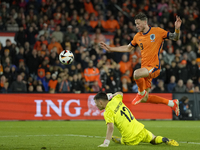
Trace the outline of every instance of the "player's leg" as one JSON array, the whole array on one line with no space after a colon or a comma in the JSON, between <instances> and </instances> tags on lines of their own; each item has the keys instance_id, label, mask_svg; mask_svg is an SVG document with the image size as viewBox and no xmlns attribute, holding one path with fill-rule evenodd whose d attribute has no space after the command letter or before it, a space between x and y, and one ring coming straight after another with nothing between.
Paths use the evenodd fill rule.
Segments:
<instances>
[{"instance_id":1,"label":"player's leg","mask_svg":"<svg viewBox=\"0 0 200 150\"><path fill-rule=\"evenodd\" d=\"M137 104L143 99L146 95L147 94L145 90L146 88L145 76L146 77L150 76L149 75L149 72L147 68L141 68L134 71L134 79L138 87L138 93L132 102L132 104L136 105Z\"/></svg>"},{"instance_id":2,"label":"player's leg","mask_svg":"<svg viewBox=\"0 0 200 150\"><path fill-rule=\"evenodd\" d=\"M146 85L147 89L146 90L148 95L149 96L144 98L144 100L143 98L141 102L144 102L158 104L164 104L172 108L172 109L178 117L180 112L179 109L179 101L177 99L171 100L161 97L154 95L151 94L151 95L148 94L150 89L151 85L152 78L149 78L147 79L146 80ZM154 72L152 77L155 77L159 75L159 72ZM151 77L151 75L149 76Z\"/></svg>"},{"instance_id":3,"label":"player's leg","mask_svg":"<svg viewBox=\"0 0 200 150\"><path fill-rule=\"evenodd\" d=\"M146 132L144 131L147 131L143 128L139 134L137 134L137 136L132 139L128 138L125 139L120 137L114 136L112 136L112 140L116 143L126 145L137 145L141 142L143 142L141 141L145 138L143 137L146 137ZM151 138L149 141L150 143Z\"/></svg>"},{"instance_id":4,"label":"player's leg","mask_svg":"<svg viewBox=\"0 0 200 150\"><path fill-rule=\"evenodd\" d=\"M179 143L176 141L172 139L169 139L165 137L160 136L156 136L150 143L154 145L155 145L159 144L164 143L168 145L175 146L179 146Z\"/></svg>"},{"instance_id":5,"label":"player's leg","mask_svg":"<svg viewBox=\"0 0 200 150\"><path fill-rule=\"evenodd\" d=\"M133 76L136 83L138 87L138 92L140 95L144 95L146 87L145 83L145 79L144 78L149 76L149 72L147 68L141 68L136 70L135 69Z\"/></svg>"},{"instance_id":6,"label":"player's leg","mask_svg":"<svg viewBox=\"0 0 200 150\"><path fill-rule=\"evenodd\" d=\"M156 70L156 71L151 72L147 78L144 78L145 83L144 84L146 87L146 93L144 97L139 101L136 99L135 98L132 102L133 105L139 104L137 103L141 102L145 103L146 101L147 103L164 104L170 106L177 116L179 116L180 112L179 107L179 103L178 99L170 100L154 95L150 95L148 94L151 86L151 82L153 78L155 78L160 74L160 70ZM151 68L146 68L149 69Z\"/></svg>"},{"instance_id":7,"label":"player's leg","mask_svg":"<svg viewBox=\"0 0 200 150\"><path fill-rule=\"evenodd\" d=\"M144 80L145 82L145 87L146 85L147 89L145 89L146 93L145 97L142 98L140 102L144 103L148 102L147 103L164 104L167 105L171 107L175 106L172 104L174 104L172 100L170 100L157 96L153 95L149 95L150 87L151 87L151 83L152 79L150 78L147 79L146 77ZM132 102L133 105L135 105L138 103L135 103L135 98ZM138 100L137 102L139 103Z\"/></svg>"},{"instance_id":8,"label":"player's leg","mask_svg":"<svg viewBox=\"0 0 200 150\"><path fill-rule=\"evenodd\" d=\"M166 143L167 145L178 146L179 146L178 142L177 142L174 140L169 139L165 137L160 136L156 136L152 133L146 129L144 129L144 131L145 135L143 140L141 141L143 142L150 143L154 145L160 144L162 143Z\"/></svg>"},{"instance_id":9,"label":"player's leg","mask_svg":"<svg viewBox=\"0 0 200 150\"><path fill-rule=\"evenodd\" d=\"M175 146L179 146L179 143L176 141L172 139L169 139L165 137L160 136L156 136L150 143L154 145L155 145L159 144L164 143L168 145Z\"/></svg>"},{"instance_id":10,"label":"player's leg","mask_svg":"<svg viewBox=\"0 0 200 150\"><path fill-rule=\"evenodd\" d=\"M146 101L143 99L146 99L147 101L148 95L148 94L145 89L148 89L146 88L151 87L151 82L150 85L145 84L148 83L148 80L153 80L151 79L156 77L160 74L160 70L154 67L144 67L139 69L138 69L134 71L134 77L135 81L138 86L138 93L132 102L133 106L134 105L138 104L141 100Z\"/></svg>"},{"instance_id":11,"label":"player's leg","mask_svg":"<svg viewBox=\"0 0 200 150\"><path fill-rule=\"evenodd\" d=\"M146 90L147 94L145 95L148 95L144 97L141 101L143 103L149 103L160 104L164 104L172 108L173 111L175 112L176 116L179 116L180 112L179 107L179 103L178 99L170 100L169 100L165 98L154 95L149 95L149 92L150 88L149 88L147 89Z\"/></svg>"},{"instance_id":12,"label":"player's leg","mask_svg":"<svg viewBox=\"0 0 200 150\"><path fill-rule=\"evenodd\" d=\"M176 100L169 100L165 98L160 97L155 95L149 95L150 88L147 88L146 90L148 97L143 98L141 101L141 102L146 103L162 104L169 105L167 106L173 107L175 103L174 101ZM147 85L148 87L148 83L146 83Z\"/></svg>"},{"instance_id":13,"label":"player's leg","mask_svg":"<svg viewBox=\"0 0 200 150\"><path fill-rule=\"evenodd\" d=\"M178 99L170 100L169 100L165 98L154 95L149 95L149 92L150 88L148 88L147 90L146 88L147 96L146 96L140 101L143 103L149 103L160 104L164 104L172 108L173 111L175 112L176 116L179 116L180 112L179 107L179 103Z\"/></svg>"},{"instance_id":14,"label":"player's leg","mask_svg":"<svg viewBox=\"0 0 200 150\"><path fill-rule=\"evenodd\" d=\"M154 95L148 95L148 98L146 102L149 103L160 104L164 104L170 106L175 113L177 117L178 115L179 117L180 112L179 107L179 103L178 99L170 100L169 100L165 98Z\"/></svg>"}]
</instances>

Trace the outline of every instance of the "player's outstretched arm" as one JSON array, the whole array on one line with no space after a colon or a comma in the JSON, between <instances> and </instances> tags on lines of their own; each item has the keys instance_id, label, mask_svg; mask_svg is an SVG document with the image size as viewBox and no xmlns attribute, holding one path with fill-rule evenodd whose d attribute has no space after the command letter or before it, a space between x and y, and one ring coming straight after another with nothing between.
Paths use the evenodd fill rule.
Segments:
<instances>
[{"instance_id":1,"label":"player's outstretched arm","mask_svg":"<svg viewBox=\"0 0 200 150\"><path fill-rule=\"evenodd\" d=\"M103 144L102 144L97 147L108 147L113 134L114 128L114 124L112 123L107 123L107 128L106 139L105 139Z\"/></svg>"},{"instance_id":2,"label":"player's outstretched arm","mask_svg":"<svg viewBox=\"0 0 200 150\"><path fill-rule=\"evenodd\" d=\"M111 47L103 42L100 42L100 44L101 48L102 48L109 52L131 52L133 49L134 51L134 47L129 44L130 45L126 45L117 47Z\"/></svg>"},{"instance_id":3,"label":"player's outstretched arm","mask_svg":"<svg viewBox=\"0 0 200 150\"><path fill-rule=\"evenodd\" d=\"M113 97L119 94L122 96L123 96L123 93L121 92L117 92L113 94Z\"/></svg>"},{"instance_id":4,"label":"player's outstretched arm","mask_svg":"<svg viewBox=\"0 0 200 150\"><path fill-rule=\"evenodd\" d=\"M180 38L180 28L182 21L179 16L176 16L175 27L175 32L173 33L169 33L169 39L176 41Z\"/></svg>"},{"instance_id":5,"label":"player's outstretched arm","mask_svg":"<svg viewBox=\"0 0 200 150\"><path fill-rule=\"evenodd\" d=\"M119 94L123 97L123 93L121 92L117 92L113 94L111 93L107 93L107 96L109 101L115 96Z\"/></svg>"}]
</instances>

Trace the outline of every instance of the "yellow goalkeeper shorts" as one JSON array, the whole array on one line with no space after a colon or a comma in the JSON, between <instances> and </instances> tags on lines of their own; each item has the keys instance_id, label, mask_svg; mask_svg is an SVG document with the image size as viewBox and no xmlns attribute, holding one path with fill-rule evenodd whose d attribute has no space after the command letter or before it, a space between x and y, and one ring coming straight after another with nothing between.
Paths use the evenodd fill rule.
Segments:
<instances>
[{"instance_id":1,"label":"yellow goalkeeper shorts","mask_svg":"<svg viewBox=\"0 0 200 150\"><path fill-rule=\"evenodd\" d=\"M121 138L121 144L128 145L137 145L141 142L147 143L151 143L150 142L153 138L153 134L151 132L144 128L135 138L129 141L125 140L126 139Z\"/></svg>"}]
</instances>

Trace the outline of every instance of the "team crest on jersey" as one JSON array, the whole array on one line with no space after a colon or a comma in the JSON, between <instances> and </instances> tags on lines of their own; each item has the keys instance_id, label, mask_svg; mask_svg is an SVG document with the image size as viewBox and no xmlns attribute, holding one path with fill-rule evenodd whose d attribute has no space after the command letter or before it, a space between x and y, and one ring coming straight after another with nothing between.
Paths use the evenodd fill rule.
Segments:
<instances>
[{"instance_id":1,"label":"team crest on jersey","mask_svg":"<svg viewBox=\"0 0 200 150\"><path fill-rule=\"evenodd\" d=\"M150 36L151 42L155 42L155 34L151 34Z\"/></svg>"}]
</instances>

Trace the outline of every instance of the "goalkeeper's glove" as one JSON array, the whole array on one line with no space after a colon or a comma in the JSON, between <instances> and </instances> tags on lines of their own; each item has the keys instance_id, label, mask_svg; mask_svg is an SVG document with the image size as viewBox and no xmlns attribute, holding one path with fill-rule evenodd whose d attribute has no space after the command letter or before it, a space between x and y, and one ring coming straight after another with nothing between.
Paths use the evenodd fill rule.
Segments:
<instances>
[{"instance_id":1,"label":"goalkeeper's glove","mask_svg":"<svg viewBox=\"0 0 200 150\"><path fill-rule=\"evenodd\" d=\"M112 93L107 93L108 100L110 101L112 99L113 95Z\"/></svg>"},{"instance_id":2,"label":"goalkeeper's glove","mask_svg":"<svg viewBox=\"0 0 200 150\"><path fill-rule=\"evenodd\" d=\"M103 144L102 144L97 147L108 147L110 142L110 140L105 139Z\"/></svg>"}]
</instances>

